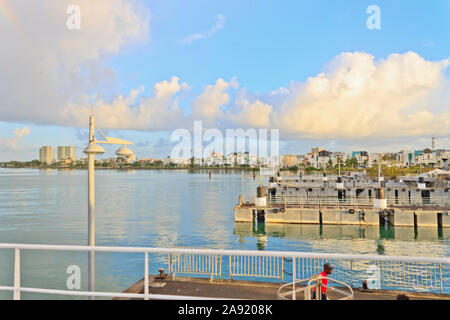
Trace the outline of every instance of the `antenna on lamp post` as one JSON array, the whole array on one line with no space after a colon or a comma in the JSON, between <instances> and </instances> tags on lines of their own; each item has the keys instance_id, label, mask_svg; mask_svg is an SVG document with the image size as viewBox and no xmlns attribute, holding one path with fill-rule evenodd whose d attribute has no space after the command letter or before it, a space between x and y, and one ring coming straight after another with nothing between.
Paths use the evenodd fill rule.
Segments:
<instances>
[{"instance_id":1,"label":"antenna on lamp post","mask_svg":"<svg viewBox=\"0 0 450 320\"><path fill-rule=\"evenodd\" d=\"M92 249L89 253L88 264L88 272L89 276L88 287L89 292L93 292L95 289L95 253L93 249L95 247L95 179L94 175L95 163L95 155L99 155L104 154L105 150L96 143L103 144L116 144L123 145L123 147L117 151L117 155L132 156L133 152L125 147L127 145L132 145L133 143L120 139L108 137L105 136L100 129L95 126L94 108L92 106L89 123L89 145L83 152L88 155L88 244ZM94 134L96 128L107 141L96 141ZM93 300L94 296L90 296L89 299Z\"/></svg>"}]
</instances>

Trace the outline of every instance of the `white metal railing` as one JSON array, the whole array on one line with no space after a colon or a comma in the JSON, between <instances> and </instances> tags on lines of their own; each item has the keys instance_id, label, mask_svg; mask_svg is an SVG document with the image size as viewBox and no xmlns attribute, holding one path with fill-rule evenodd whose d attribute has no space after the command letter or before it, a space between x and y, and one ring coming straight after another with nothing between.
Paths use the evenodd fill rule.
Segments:
<instances>
[{"instance_id":1,"label":"white metal railing","mask_svg":"<svg viewBox=\"0 0 450 320\"><path fill-rule=\"evenodd\" d=\"M356 284L361 284L363 280L368 280L373 282L373 286L378 289L385 288L401 288L415 290L432 290L444 292L444 279L442 269L448 270L450 265L432 263L424 261L417 261L413 262L405 261L396 261L376 260L366 261L357 259L339 260L334 259L317 257L318 258L300 259L296 260L295 279L307 279L318 273L322 270L324 263L331 263L334 267L332 277L337 280L349 283L352 287Z\"/></svg>"},{"instance_id":2,"label":"white metal railing","mask_svg":"<svg viewBox=\"0 0 450 320\"><path fill-rule=\"evenodd\" d=\"M409 257L393 256L338 254L303 252L270 251L227 250L174 248L120 247L102 247L55 245L10 244L2 243L0 249L13 249L15 253L14 258L14 286L1 286L0 290L13 292L14 299L20 299L22 292L28 292L75 296L93 296L153 299L210 299L206 297L193 297L166 295L155 295L149 293L149 254L157 254L213 256L228 256L230 259L221 259L220 264L228 262L230 269L219 267L220 278L224 270L230 270L229 277L240 276L250 278L262 277L284 279L288 276L294 281L301 279L307 279L320 272L325 262L331 262L334 267L333 277L339 281L353 284L361 280L376 279L378 287L394 287L412 290L427 289L438 289L442 293L450 293L450 258ZM23 250L42 251L95 252L143 253L144 262L144 294L59 290L40 288L33 288L21 287L21 254ZM375 275L371 274L367 275L368 269L373 271L375 267ZM186 268L187 273L196 269ZM181 260L188 264L191 260Z\"/></svg>"},{"instance_id":3,"label":"white metal railing","mask_svg":"<svg viewBox=\"0 0 450 320\"><path fill-rule=\"evenodd\" d=\"M190 253L192 254L170 253L168 259L168 265L169 273L173 278L177 274L185 274L208 275L212 281L216 277L221 277L222 255L214 255L198 254Z\"/></svg>"},{"instance_id":4,"label":"white metal railing","mask_svg":"<svg viewBox=\"0 0 450 320\"><path fill-rule=\"evenodd\" d=\"M264 256L249 256L229 255L229 276L231 280L234 277L250 277L267 278L280 279L282 283L284 279L284 265L282 257Z\"/></svg>"},{"instance_id":5,"label":"white metal railing","mask_svg":"<svg viewBox=\"0 0 450 320\"><path fill-rule=\"evenodd\" d=\"M268 197L268 203L271 204L284 204L283 205L300 207L309 205L320 206L373 206L374 201L374 197L358 197L352 196L340 199L334 196L327 197L323 196L316 197L312 196L307 197L303 196L282 195L270 195ZM415 197L411 198L405 197L399 197L395 198L386 198L388 206L425 206L448 207L450 206L450 197L435 197L437 198L429 197ZM250 198L249 196L244 198L248 201Z\"/></svg>"},{"instance_id":6,"label":"white metal railing","mask_svg":"<svg viewBox=\"0 0 450 320\"><path fill-rule=\"evenodd\" d=\"M288 300L287 296L291 296L291 300L297 300L297 294L303 291L304 295L304 300L312 300L312 296L311 293L314 288L316 294L315 300L322 300L322 292L321 287L324 287L341 295L342 295L342 298L336 300L354 300L354 294L352 289L349 285L345 283L332 278L325 277L321 276L314 275L309 279L304 279L291 282L280 287L278 291L278 297L284 300ZM335 283L348 290L348 292L322 283L323 278L328 280L326 281ZM306 286L299 286L300 284L306 282ZM314 285L311 284L314 282ZM287 291L284 289L288 289Z\"/></svg>"},{"instance_id":7,"label":"white metal railing","mask_svg":"<svg viewBox=\"0 0 450 320\"><path fill-rule=\"evenodd\" d=\"M339 199L336 197L306 197L278 195L270 195L268 200L270 204L284 204L287 206L294 206L298 207L309 206L343 206L347 205L372 206L373 204L373 198L357 198L351 197L343 199Z\"/></svg>"}]
</instances>

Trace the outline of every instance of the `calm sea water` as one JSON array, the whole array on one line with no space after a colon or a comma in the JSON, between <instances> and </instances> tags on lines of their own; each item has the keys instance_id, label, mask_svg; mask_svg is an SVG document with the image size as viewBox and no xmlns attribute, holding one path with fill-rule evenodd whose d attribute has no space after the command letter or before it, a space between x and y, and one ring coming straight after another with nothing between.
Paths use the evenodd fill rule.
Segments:
<instances>
[{"instance_id":1,"label":"calm sea water","mask_svg":"<svg viewBox=\"0 0 450 320\"><path fill-rule=\"evenodd\" d=\"M235 223L232 208L237 202L239 194L254 194L258 179L254 180L252 173L233 171L215 171L210 179L207 171L196 171L96 170L96 244L102 246L188 247L222 249L277 250L316 252L446 257L450 256L450 230L430 228L402 228L388 229L376 227L293 225L253 225L249 223ZM87 245L87 171L77 170L0 169L0 242L42 244ZM82 290L87 290L87 253L41 252L24 251L22 255L22 286L61 289L66 289L67 267L71 265L79 265L82 272ZM144 263L142 254L96 253L96 291L122 291L143 277ZM13 281L13 250L0 250L0 285L12 286ZM150 272L155 275L159 267L167 268L165 256L152 256L150 260ZM24 299L60 298L64 297L22 293ZM11 299L12 293L0 292L0 299Z\"/></svg>"}]
</instances>

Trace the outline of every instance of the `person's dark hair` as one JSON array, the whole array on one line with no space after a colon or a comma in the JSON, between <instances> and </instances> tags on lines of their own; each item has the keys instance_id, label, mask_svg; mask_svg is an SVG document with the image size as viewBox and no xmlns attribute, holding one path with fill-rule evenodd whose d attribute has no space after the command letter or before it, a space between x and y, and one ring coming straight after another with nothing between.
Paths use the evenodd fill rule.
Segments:
<instances>
[{"instance_id":1,"label":"person's dark hair","mask_svg":"<svg viewBox=\"0 0 450 320\"><path fill-rule=\"evenodd\" d=\"M410 300L409 297L403 294L399 294L399 296L398 294L396 300Z\"/></svg>"},{"instance_id":2,"label":"person's dark hair","mask_svg":"<svg viewBox=\"0 0 450 320\"><path fill-rule=\"evenodd\" d=\"M368 287L367 280L363 280L362 284L362 288L365 290L368 290Z\"/></svg>"}]
</instances>

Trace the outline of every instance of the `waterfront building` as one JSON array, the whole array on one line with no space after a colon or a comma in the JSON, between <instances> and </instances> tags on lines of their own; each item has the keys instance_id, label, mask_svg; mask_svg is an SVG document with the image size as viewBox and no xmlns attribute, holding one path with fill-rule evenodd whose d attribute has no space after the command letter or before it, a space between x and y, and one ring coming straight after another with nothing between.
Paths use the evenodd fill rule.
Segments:
<instances>
[{"instance_id":1,"label":"waterfront building","mask_svg":"<svg viewBox=\"0 0 450 320\"><path fill-rule=\"evenodd\" d=\"M317 166L321 168L325 168L330 164L330 160L332 165L333 164L333 160L332 157L333 153L329 151L325 150L321 150L318 154L317 161Z\"/></svg>"},{"instance_id":2,"label":"waterfront building","mask_svg":"<svg viewBox=\"0 0 450 320\"><path fill-rule=\"evenodd\" d=\"M355 158L357 161L359 166L367 166L369 163L369 153L366 151L353 151L352 154L352 158Z\"/></svg>"},{"instance_id":3,"label":"waterfront building","mask_svg":"<svg viewBox=\"0 0 450 320\"><path fill-rule=\"evenodd\" d=\"M281 157L281 164L282 168L288 168L293 167L298 165L298 159L296 155L284 155L282 156Z\"/></svg>"},{"instance_id":4,"label":"waterfront building","mask_svg":"<svg viewBox=\"0 0 450 320\"><path fill-rule=\"evenodd\" d=\"M74 162L76 161L75 152L75 147L73 146L58 146L57 149L57 161L60 162L65 162L65 163L69 162Z\"/></svg>"},{"instance_id":5,"label":"waterfront building","mask_svg":"<svg viewBox=\"0 0 450 320\"><path fill-rule=\"evenodd\" d=\"M318 168L318 154L313 153L309 153L306 155L306 159L304 160L307 167L311 167Z\"/></svg>"},{"instance_id":6,"label":"waterfront building","mask_svg":"<svg viewBox=\"0 0 450 320\"><path fill-rule=\"evenodd\" d=\"M181 166L187 166L191 164L191 159L189 158L167 158L171 161L166 161L166 163L163 159L163 164L170 164L170 162L176 165ZM153 163L162 160L152 159L147 159L150 160L154 160L152 161L147 161L147 163Z\"/></svg>"},{"instance_id":7,"label":"waterfront building","mask_svg":"<svg viewBox=\"0 0 450 320\"><path fill-rule=\"evenodd\" d=\"M415 163L414 158L414 152L412 151L406 150L402 150L398 152L397 157L397 161L401 163L403 166L407 166Z\"/></svg>"},{"instance_id":8,"label":"waterfront building","mask_svg":"<svg viewBox=\"0 0 450 320\"><path fill-rule=\"evenodd\" d=\"M339 163L340 162L341 164L345 163L345 162L348 158L348 154L347 154L343 152L334 152L332 155L333 164L335 165Z\"/></svg>"},{"instance_id":9,"label":"waterfront building","mask_svg":"<svg viewBox=\"0 0 450 320\"><path fill-rule=\"evenodd\" d=\"M377 165L383 162L382 161L383 154L379 153L370 153L369 156L369 164L367 165L371 166L373 165Z\"/></svg>"},{"instance_id":10,"label":"waterfront building","mask_svg":"<svg viewBox=\"0 0 450 320\"><path fill-rule=\"evenodd\" d=\"M39 161L48 165L52 164L54 160L54 151L52 147L50 146L44 146L40 148L39 153Z\"/></svg>"},{"instance_id":11,"label":"waterfront building","mask_svg":"<svg viewBox=\"0 0 450 320\"><path fill-rule=\"evenodd\" d=\"M434 165L437 163L437 159L436 154L434 151L433 153L431 149L425 149L423 153L419 153L417 157L417 163L423 165Z\"/></svg>"},{"instance_id":12,"label":"waterfront building","mask_svg":"<svg viewBox=\"0 0 450 320\"><path fill-rule=\"evenodd\" d=\"M140 165L145 165L154 163L156 160L157 159L149 158L147 159L139 159L138 162L142 164Z\"/></svg>"},{"instance_id":13,"label":"waterfront building","mask_svg":"<svg viewBox=\"0 0 450 320\"><path fill-rule=\"evenodd\" d=\"M450 158L450 151L442 150L437 150L437 165L439 168L446 169L448 170Z\"/></svg>"}]
</instances>

